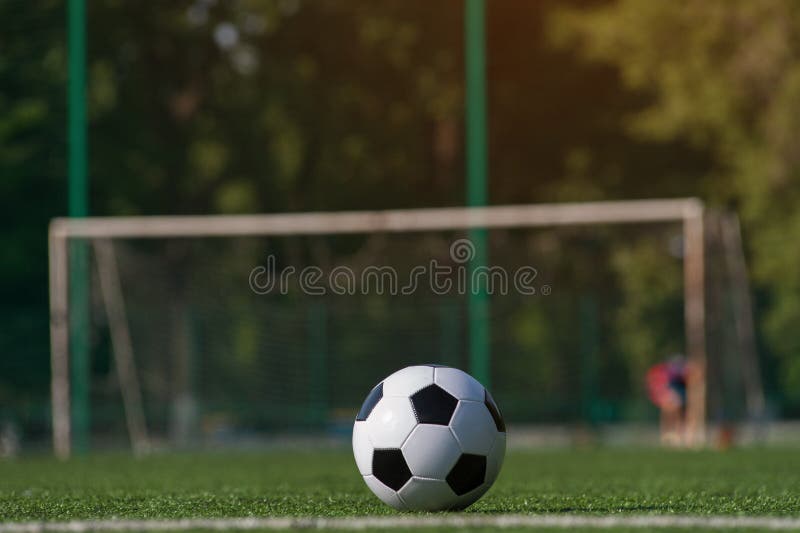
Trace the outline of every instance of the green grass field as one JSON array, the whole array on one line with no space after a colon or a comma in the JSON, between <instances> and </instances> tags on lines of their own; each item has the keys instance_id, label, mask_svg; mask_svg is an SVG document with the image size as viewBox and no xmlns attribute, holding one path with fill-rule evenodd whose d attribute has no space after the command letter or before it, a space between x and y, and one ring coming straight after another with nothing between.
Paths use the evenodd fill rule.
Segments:
<instances>
[{"instance_id":1,"label":"green grass field","mask_svg":"<svg viewBox=\"0 0 800 533\"><path fill-rule=\"evenodd\" d=\"M291 452L157 455L138 460L126 455L99 455L63 463L45 457L0 462L0 522L44 520L51 521L82 519L316 516L402 515L381 504L367 489L357 473L349 451L312 450ZM617 449L609 450L510 451L499 480L487 496L465 512L471 514L543 513L605 515L638 514L800 516L800 451L767 449L736 450L723 453Z\"/></svg>"}]
</instances>

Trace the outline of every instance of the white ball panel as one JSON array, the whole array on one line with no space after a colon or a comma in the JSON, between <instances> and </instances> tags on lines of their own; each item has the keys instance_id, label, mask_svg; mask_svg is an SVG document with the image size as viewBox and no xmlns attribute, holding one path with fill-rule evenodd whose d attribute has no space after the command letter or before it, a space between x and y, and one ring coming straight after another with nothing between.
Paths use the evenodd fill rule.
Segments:
<instances>
[{"instance_id":1,"label":"white ball panel","mask_svg":"<svg viewBox=\"0 0 800 533\"><path fill-rule=\"evenodd\" d=\"M367 476L364 476L364 480L373 493L386 504L396 509L401 510L405 509L405 506L395 491L386 486L375 477L371 475Z\"/></svg>"},{"instance_id":2,"label":"white ball panel","mask_svg":"<svg viewBox=\"0 0 800 533\"><path fill-rule=\"evenodd\" d=\"M434 382L459 400L470 400L483 402L485 398L485 394L484 387L470 375L456 368L442 367L434 368Z\"/></svg>"},{"instance_id":3,"label":"white ball panel","mask_svg":"<svg viewBox=\"0 0 800 533\"><path fill-rule=\"evenodd\" d=\"M498 433L493 446L487 457L487 466L486 481L487 485L491 485L496 480L502 466L504 459L506 447L506 433Z\"/></svg>"},{"instance_id":4,"label":"white ball panel","mask_svg":"<svg viewBox=\"0 0 800 533\"><path fill-rule=\"evenodd\" d=\"M370 475L372 472L372 468L373 446L369 438L368 433L367 423L362 421L356 421L353 428L352 444L355 461L362 476Z\"/></svg>"},{"instance_id":5,"label":"white ball panel","mask_svg":"<svg viewBox=\"0 0 800 533\"><path fill-rule=\"evenodd\" d=\"M483 455L487 455L491 448L498 433L493 419L484 403L468 401L460 401L451 421L450 426L464 453Z\"/></svg>"},{"instance_id":6,"label":"white ball panel","mask_svg":"<svg viewBox=\"0 0 800 533\"><path fill-rule=\"evenodd\" d=\"M416 476L444 480L460 456L461 450L450 429L446 426L418 424L402 447L403 454L412 473Z\"/></svg>"},{"instance_id":7,"label":"white ball panel","mask_svg":"<svg viewBox=\"0 0 800 533\"><path fill-rule=\"evenodd\" d=\"M409 509L431 511L436 511L448 509L456 502L457 497L444 480L413 477L397 492Z\"/></svg>"},{"instance_id":8,"label":"white ball panel","mask_svg":"<svg viewBox=\"0 0 800 533\"><path fill-rule=\"evenodd\" d=\"M409 398L389 397L384 396L379 402L366 421L368 435L373 447L377 449L384 448L400 448L406 439L417 424L411 403Z\"/></svg>"},{"instance_id":9,"label":"white ball panel","mask_svg":"<svg viewBox=\"0 0 800 533\"><path fill-rule=\"evenodd\" d=\"M398 396L407 397L427 386L433 384L434 378L434 368L427 366L410 366L396 372L384 380L383 389L384 397L389 396Z\"/></svg>"}]
</instances>

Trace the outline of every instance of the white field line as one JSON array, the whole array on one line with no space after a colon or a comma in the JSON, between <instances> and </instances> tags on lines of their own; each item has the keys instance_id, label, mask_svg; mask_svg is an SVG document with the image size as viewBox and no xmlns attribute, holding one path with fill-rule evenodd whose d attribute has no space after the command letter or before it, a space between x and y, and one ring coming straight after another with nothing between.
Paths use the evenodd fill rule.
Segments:
<instances>
[{"instance_id":1,"label":"white field line","mask_svg":"<svg viewBox=\"0 0 800 533\"><path fill-rule=\"evenodd\" d=\"M594 528L599 529L622 528L678 528L788 530L800 530L800 518L778 517L730 516L637 515L612 516L532 515L464 515L322 518L279 518L184 519L174 520L88 520L84 521L0 523L0 533L72 533L110 531L179 531L199 529L208 530L227 530L336 529L366 530L404 528L447 527L455 528L476 527L508 528L515 527L544 528Z\"/></svg>"}]
</instances>

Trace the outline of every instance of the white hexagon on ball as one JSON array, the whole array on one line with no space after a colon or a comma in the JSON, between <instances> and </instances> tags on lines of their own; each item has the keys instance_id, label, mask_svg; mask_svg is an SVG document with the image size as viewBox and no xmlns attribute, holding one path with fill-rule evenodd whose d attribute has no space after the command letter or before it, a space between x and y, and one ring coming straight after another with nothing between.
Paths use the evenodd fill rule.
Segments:
<instances>
[{"instance_id":1,"label":"white hexagon on ball","mask_svg":"<svg viewBox=\"0 0 800 533\"><path fill-rule=\"evenodd\" d=\"M456 368L444 367L438 367L434 369L434 382L456 398L460 400L484 401L485 393L485 389L478 381L468 374Z\"/></svg>"},{"instance_id":2,"label":"white hexagon on ball","mask_svg":"<svg viewBox=\"0 0 800 533\"><path fill-rule=\"evenodd\" d=\"M398 371L386 378L383 383L383 393L385 397L390 396L409 397L414 393L427 386L433 384L434 380L434 368L430 366L411 366Z\"/></svg>"},{"instance_id":3,"label":"white hexagon on ball","mask_svg":"<svg viewBox=\"0 0 800 533\"><path fill-rule=\"evenodd\" d=\"M506 433L499 433L487 457L487 465L486 482L491 485L498 477L504 459L506 448Z\"/></svg>"},{"instance_id":4,"label":"white hexagon on ball","mask_svg":"<svg viewBox=\"0 0 800 533\"><path fill-rule=\"evenodd\" d=\"M356 419L353 434L353 450L359 470L371 491L384 502L397 509L433 511L464 508L478 499L489 489L499 473L505 450L505 426L499 411L490 394L472 377L456 369L431 365L420 365L400 370L374 387L363 404Z\"/></svg>"},{"instance_id":5,"label":"white hexagon on ball","mask_svg":"<svg viewBox=\"0 0 800 533\"><path fill-rule=\"evenodd\" d=\"M369 438L367 424L365 421L356 421L353 430L352 444L354 452L354 456L359 470L362 476L371 475L372 471L372 466L373 446Z\"/></svg>"},{"instance_id":6,"label":"white hexagon on ball","mask_svg":"<svg viewBox=\"0 0 800 533\"><path fill-rule=\"evenodd\" d=\"M383 397L378 403L370 414L366 421L369 438L374 448L400 448L417 424L415 416L409 399L400 397Z\"/></svg>"},{"instance_id":7,"label":"white hexagon on ball","mask_svg":"<svg viewBox=\"0 0 800 533\"><path fill-rule=\"evenodd\" d=\"M400 490L398 494L407 509L431 511L441 510L450 508L455 497L447 482L441 479L434 479L418 477L414 476Z\"/></svg>"},{"instance_id":8,"label":"white hexagon on ball","mask_svg":"<svg viewBox=\"0 0 800 533\"><path fill-rule=\"evenodd\" d=\"M455 464L461 453L459 446L448 426L425 424L418 424L402 447L402 451L410 470L414 476L436 479L444 479Z\"/></svg>"},{"instance_id":9,"label":"white hexagon on ball","mask_svg":"<svg viewBox=\"0 0 800 533\"><path fill-rule=\"evenodd\" d=\"M451 421L450 426L464 453L483 455L487 455L491 449L498 432L495 422L485 404L471 401L460 401Z\"/></svg>"}]
</instances>

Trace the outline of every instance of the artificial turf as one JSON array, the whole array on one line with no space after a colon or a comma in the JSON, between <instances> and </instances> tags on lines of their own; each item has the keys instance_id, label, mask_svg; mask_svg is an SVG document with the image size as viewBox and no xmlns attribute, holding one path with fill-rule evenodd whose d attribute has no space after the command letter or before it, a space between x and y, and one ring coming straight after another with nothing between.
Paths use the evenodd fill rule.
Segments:
<instances>
[{"instance_id":1,"label":"artificial turf","mask_svg":"<svg viewBox=\"0 0 800 533\"><path fill-rule=\"evenodd\" d=\"M139 460L126 455L95 455L62 463L46 457L0 461L0 522L71 519L304 516L346 516L395 514L370 493L358 475L349 450L321 450L154 455ZM800 516L800 450L764 448L722 452L600 449L594 450L510 451L497 485L466 513L579 513L603 515L621 513L657 513Z\"/></svg>"}]
</instances>

